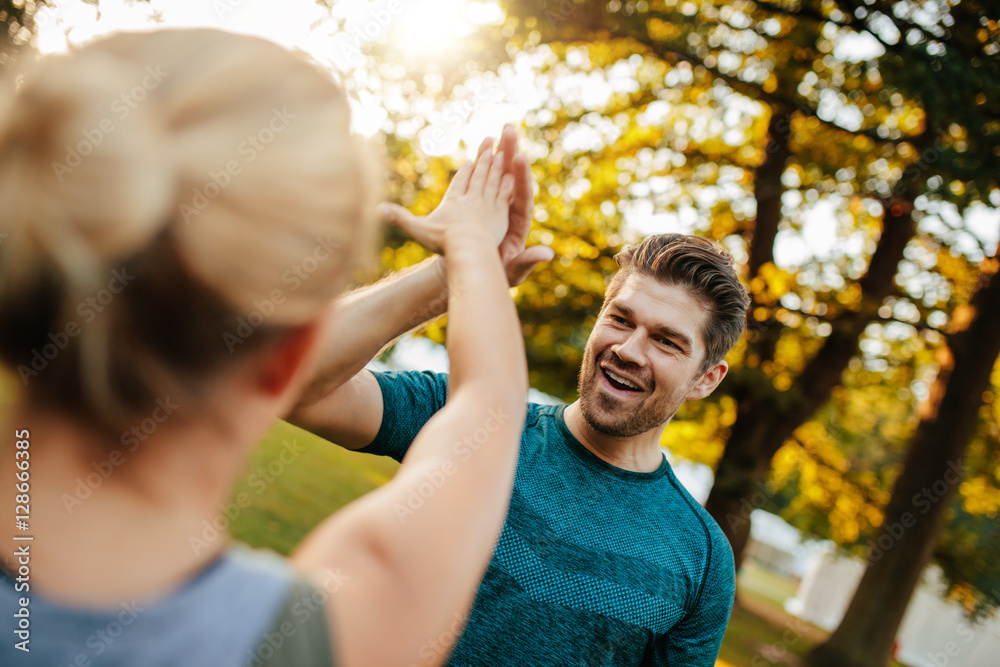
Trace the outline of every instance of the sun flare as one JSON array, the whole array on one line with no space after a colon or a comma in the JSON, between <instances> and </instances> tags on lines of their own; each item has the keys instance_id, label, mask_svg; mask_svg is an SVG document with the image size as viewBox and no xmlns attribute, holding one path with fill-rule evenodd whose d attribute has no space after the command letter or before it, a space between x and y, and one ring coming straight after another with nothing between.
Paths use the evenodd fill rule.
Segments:
<instances>
[{"instance_id":1,"label":"sun flare","mask_svg":"<svg viewBox=\"0 0 1000 667\"><path fill-rule=\"evenodd\" d=\"M456 47L459 41L475 28L468 11L470 3L465 0L415 0L404 4L404 10L394 22L389 35L390 42L394 48L408 55L418 57L434 57Z\"/></svg>"}]
</instances>

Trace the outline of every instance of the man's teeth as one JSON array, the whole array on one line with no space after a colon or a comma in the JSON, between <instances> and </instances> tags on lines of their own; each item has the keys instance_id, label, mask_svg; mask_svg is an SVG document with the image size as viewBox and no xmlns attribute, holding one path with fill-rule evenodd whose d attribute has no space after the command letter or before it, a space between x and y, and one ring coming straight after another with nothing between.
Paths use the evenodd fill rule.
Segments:
<instances>
[{"instance_id":1,"label":"man's teeth","mask_svg":"<svg viewBox=\"0 0 1000 667\"><path fill-rule=\"evenodd\" d=\"M638 386L626 379L618 375L607 369L604 369L608 376L617 382L625 385L630 388L638 390L639 388Z\"/></svg>"}]
</instances>

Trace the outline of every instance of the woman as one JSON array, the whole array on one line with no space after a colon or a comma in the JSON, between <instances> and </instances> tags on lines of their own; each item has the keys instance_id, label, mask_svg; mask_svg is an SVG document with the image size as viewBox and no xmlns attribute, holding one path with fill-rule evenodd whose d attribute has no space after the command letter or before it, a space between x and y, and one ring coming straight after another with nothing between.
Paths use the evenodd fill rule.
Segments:
<instances>
[{"instance_id":1,"label":"woman","mask_svg":"<svg viewBox=\"0 0 1000 667\"><path fill-rule=\"evenodd\" d=\"M116 35L38 65L8 102L0 123L0 202L4 239L0 245L0 356L25 384L21 402L9 419L0 464L0 479L24 485L31 497L18 499L9 485L0 494L0 515L28 512L28 529L3 552L5 576L0 580L1 664L227 665L404 665L417 662L448 637L472 602L509 500L527 383L520 331L496 248L505 233L513 181L491 149L460 170L423 241L444 254L450 290L448 344L452 370L449 402L423 430L394 480L319 525L289 560L203 539L257 440L293 405L337 313L332 302L369 249L373 225L367 218L377 189L361 145L349 135L348 107L342 91L314 67L264 40L205 30ZM452 447L483 424L491 408L512 415L467 462ZM393 510L430 477L445 481L403 522Z\"/></svg>"}]
</instances>

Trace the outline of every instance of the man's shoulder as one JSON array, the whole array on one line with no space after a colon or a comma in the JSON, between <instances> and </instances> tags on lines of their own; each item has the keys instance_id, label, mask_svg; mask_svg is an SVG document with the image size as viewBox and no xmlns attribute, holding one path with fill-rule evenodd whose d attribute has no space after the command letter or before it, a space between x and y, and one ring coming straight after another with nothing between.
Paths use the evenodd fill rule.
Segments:
<instances>
[{"instance_id":1,"label":"man's shoulder","mask_svg":"<svg viewBox=\"0 0 1000 667\"><path fill-rule=\"evenodd\" d=\"M384 395L398 393L439 395L443 398L447 398L448 386L448 373L429 370L395 370L369 369L377 381Z\"/></svg>"},{"instance_id":2,"label":"man's shoulder","mask_svg":"<svg viewBox=\"0 0 1000 667\"><path fill-rule=\"evenodd\" d=\"M690 528L696 529L704 538L704 552L706 558L721 563L733 563L733 553L728 539L716 519L694 497L681 483L670 468L668 472L663 479L665 485L669 487L669 492L679 499L686 509L683 516L682 522Z\"/></svg>"},{"instance_id":3,"label":"man's shoulder","mask_svg":"<svg viewBox=\"0 0 1000 667\"><path fill-rule=\"evenodd\" d=\"M440 382L442 379L447 381L449 373L427 369L421 370L393 369L382 367L369 367L368 370L377 378L381 381L391 382L394 381L433 381Z\"/></svg>"},{"instance_id":4,"label":"man's shoulder","mask_svg":"<svg viewBox=\"0 0 1000 667\"><path fill-rule=\"evenodd\" d=\"M563 432L565 428L562 418L562 414L565 404L543 403L528 401L525 422L525 428L522 439L522 447L533 442L550 440L554 438L564 437Z\"/></svg>"}]
</instances>

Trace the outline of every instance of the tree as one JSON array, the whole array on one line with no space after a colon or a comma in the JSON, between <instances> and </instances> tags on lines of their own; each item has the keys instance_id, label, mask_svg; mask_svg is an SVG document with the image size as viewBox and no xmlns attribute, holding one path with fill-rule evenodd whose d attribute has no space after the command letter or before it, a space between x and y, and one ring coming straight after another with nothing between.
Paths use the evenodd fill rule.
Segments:
<instances>
[{"instance_id":1,"label":"tree","mask_svg":"<svg viewBox=\"0 0 1000 667\"><path fill-rule=\"evenodd\" d=\"M961 23L946 9L928 19L909 4L830 2L665 2L539 3L510 0L505 22L470 40L466 77L493 67L503 76L504 61L530 57L544 102L526 121L542 190L539 231L574 247L576 234L588 239L584 255L542 270L520 292L532 367L545 370L531 379L563 396L571 396L587 319L600 300L601 275L613 267L598 234L620 237L616 218L642 203L676 219L693 219L695 230L726 245L744 265L754 298L754 331L730 356L732 372L716 398L684 409L665 435L672 442L695 441L685 452L717 465L717 482L708 504L741 557L756 492L765 483L777 451L806 437L861 356L858 346L885 338L877 324L900 324L933 350L950 318L972 296L965 273L952 268L969 258L949 249L965 231L929 226L936 206L964 207L997 195L996 97L988 95L996 24L971 18L982 5L964 2ZM798 233L813 202L824 202L839 217L839 238L855 247L814 262L780 263L776 251L782 236ZM586 100L562 90L556 99L554 78L617 83L605 101ZM863 504L874 525L892 476L881 475ZM842 44L861 35L878 47L872 55L852 59L838 52ZM947 76L969 83L956 95L924 99ZM585 147L573 146L564 137L584 131L598 138ZM406 79L427 83L427 73L419 69ZM980 39L981 54L963 43ZM579 260L596 259L593 269Z\"/></svg>"},{"instance_id":2,"label":"tree","mask_svg":"<svg viewBox=\"0 0 1000 667\"><path fill-rule=\"evenodd\" d=\"M895 634L924 567L933 554L946 521L948 505L963 478L966 453L976 439L983 413L994 413L991 375L1000 353L1000 248L980 264L974 294L967 306L955 310L945 344L940 350L939 371L892 493L877 544L882 547L877 558L870 556L867 568L840 625L827 642L814 649L806 661L812 665L884 665L888 659ZM967 181L953 180L950 188L961 196L968 184L981 191L994 185L982 174L974 175L966 171L995 166L1000 128L1000 105L992 95L1000 88L1000 46L996 21L1000 8L992 3L962 3L931 17L914 16L915 6L905 4L903 12L883 6L883 15L906 40L894 43L886 67L903 88L925 103L929 128L943 130L946 123L956 127L953 133L975 135L968 150L956 151L951 157L953 174L967 174ZM945 77L961 77L967 85L954 93L955 115L943 114L932 91L946 82ZM966 574L965 578L982 586L982 577ZM952 574L962 570L952 566Z\"/></svg>"},{"instance_id":3,"label":"tree","mask_svg":"<svg viewBox=\"0 0 1000 667\"><path fill-rule=\"evenodd\" d=\"M974 436L985 393L989 390L991 374L1000 354L1000 255L995 255L983 266L984 285L978 290L963 317L956 319L940 356L940 370L889 501L878 540L880 556L872 557L841 623L829 639L811 653L806 661L813 667L886 665L898 627L922 572L930 558L945 521L948 504L963 477L963 463L968 445Z\"/></svg>"},{"instance_id":4,"label":"tree","mask_svg":"<svg viewBox=\"0 0 1000 667\"><path fill-rule=\"evenodd\" d=\"M746 258L746 277L753 291L755 328L747 345L730 358L733 370L721 390L734 399L736 413L728 427L707 507L727 533L739 563L749 531L750 498L766 479L775 453L826 404L841 379L870 323L893 318L881 316L888 300L917 302L893 281L905 252L918 233L916 199L928 193L927 182L942 173L955 182L956 148L948 127L927 126L927 113L912 96L904 97L880 73L881 61L850 62L830 56L840 39L860 31L888 43L876 11L864 21L830 3L807 2L777 5L769 3L653 2L533 6L513 1L509 6L530 38L554 45L572 42L622 41L643 58L661 61L678 72L691 65L691 86L724 91L709 99L693 95L704 115L719 110L721 95L750 98L764 107L765 133L744 135L749 142L729 150L709 141L685 141L684 157L694 173L708 164L734 165L744 172L755 215L742 219L718 215L704 231L732 247L736 233L741 236ZM778 235L803 209L790 214L788 194L794 188L816 196L841 197L872 250L863 270L848 256L829 262L839 278L832 283L804 267L796 272L776 268L774 250ZM967 170L960 180L963 202L985 196L991 185ZM823 106L832 95L843 107L838 113ZM666 126L660 144L681 133ZM853 119L843 109L857 111Z\"/></svg>"}]
</instances>

